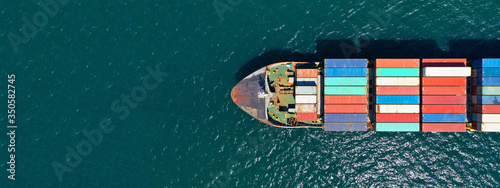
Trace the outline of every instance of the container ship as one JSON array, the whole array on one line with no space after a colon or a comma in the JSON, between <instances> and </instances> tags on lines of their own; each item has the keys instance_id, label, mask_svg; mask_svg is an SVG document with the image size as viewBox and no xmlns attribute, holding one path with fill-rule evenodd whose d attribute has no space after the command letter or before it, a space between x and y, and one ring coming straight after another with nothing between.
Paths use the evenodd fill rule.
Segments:
<instances>
[{"instance_id":1,"label":"container ship","mask_svg":"<svg viewBox=\"0 0 500 188\"><path fill-rule=\"evenodd\" d=\"M464 132L469 131L500 132L500 59L489 59L470 60L459 58L450 58L446 59L326 59L322 62L280 62L263 67L244 78L231 90L231 96L235 104L253 117L268 125L281 128L321 128L327 131L364 131L373 130L383 132Z\"/></svg>"}]
</instances>

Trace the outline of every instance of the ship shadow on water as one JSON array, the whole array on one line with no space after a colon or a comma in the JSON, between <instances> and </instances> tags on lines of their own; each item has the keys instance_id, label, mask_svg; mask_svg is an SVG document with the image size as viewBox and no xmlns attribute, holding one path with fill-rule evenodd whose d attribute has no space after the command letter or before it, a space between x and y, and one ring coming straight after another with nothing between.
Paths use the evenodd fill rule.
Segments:
<instances>
[{"instance_id":1,"label":"ship shadow on water","mask_svg":"<svg viewBox=\"0 0 500 188\"><path fill-rule=\"evenodd\" d=\"M237 72L235 76L237 82L238 82L255 71L267 65L279 62L293 61L298 62L308 62L321 61L326 58L361 58L365 59L388 58L461 58L474 59L500 57L500 40L472 39L449 40L449 50L444 50L440 48L435 40L422 39L400 40L361 40L359 45L355 45L353 41L349 40L329 40L321 39L316 41L316 53L303 53L291 50L269 50L253 58L241 67Z\"/></svg>"}]
</instances>

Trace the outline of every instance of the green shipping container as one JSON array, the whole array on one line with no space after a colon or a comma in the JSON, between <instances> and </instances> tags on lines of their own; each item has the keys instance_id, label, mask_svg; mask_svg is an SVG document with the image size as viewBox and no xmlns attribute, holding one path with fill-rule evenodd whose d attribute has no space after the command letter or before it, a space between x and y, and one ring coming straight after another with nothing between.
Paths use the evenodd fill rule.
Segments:
<instances>
[{"instance_id":1,"label":"green shipping container","mask_svg":"<svg viewBox=\"0 0 500 188\"><path fill-rule=\"evenodd\" d=\"M325 89L325 95L367 95L367 89L366 87L354 86L326 86Z\"/></svg>"},{"instance_id":2,"label":"green shipping container","mask_svg":"<svg viewBox=\"0 0 500 188\"><path fill-rule=\"evenodd\" d=\"M419 132L420 130L420 123L376 123L376 131L385 132Z\"/></svg>"},{"instance_id":3,"label":"green shipping container","mask_svg":"<svg viewBox=\"0 0 500 188\"><path fill-rule=\"evenodd\" d=\"M493 86L486 86L484 87L477 87L477 94L480 95L500 95L500 87L496 86L497 87Z\"/></svg>"},{"instance_id":4,"label":"green shipping container","mask_svg":"<svg viewBox=\"0 0 500 188\"><path fill-rule=\"evenodd\" d=\"M325 77L325 85L337 85L356 86L363 86L367 85L367 81L368 81L367 77Z\"/></svg>"},{"instance_id":5,"label":"green shipping container","mask_svg":"<svg viewBox=\"0 0 500 188\"><path fill-rule=\"evenodd\" d=\"M418 77L420 76L420 72L419 68L376 68L376 76L379 77Z\"/></svg>"}]
</instances>

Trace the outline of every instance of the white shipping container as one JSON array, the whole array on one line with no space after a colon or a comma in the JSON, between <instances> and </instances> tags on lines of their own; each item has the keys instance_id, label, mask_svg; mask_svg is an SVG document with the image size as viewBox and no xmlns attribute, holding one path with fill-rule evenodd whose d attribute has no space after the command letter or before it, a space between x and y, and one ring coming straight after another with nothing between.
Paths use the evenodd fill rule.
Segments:
<instances>
[{"instance_id":1,"label":"white shipping container","mask_svg":"<svg viewBox=\"0 0 500 188\"><path fill-rule=\"evenodd\" d=\"M500 114L477 114L477 122L496 123L500 123Z\"/></svg>"},{"instance_id":2,"label":"white shipping container","mask_svg":"<svg viewBox=\"0 0 500 188\"><path fill-rule=\"evenodd\" d=\"M296 107L296 111L300 113L301 112L315 113L317 108L316 109L316 104L296 104L295 109Z\"/></svg>"},{"instance_id":3,"label":"white shipping container","mask_svg":"<svg viewBox=\"0 0 500 188\"><path fill-rule=\"evenodd\" d=\"M466 77L471 76L471 68L469 67L425 67L423 71L424 76L429 77Z\"/></svg>"},{"instance_id":4,"label":"white shipping container","mask_svg":"<svg viewBox=\"0 0 500 188\"><path fill-rule=\"evenodd\" d=\"M309 95L316 94L317 90L316 86L296 86L295 89L295 93L298 94L305 94Z\"/></svg>"},{"instance_id":5,"label":"white shipping container","mask_svg":"<svg viewBox=\"0 0 500 188\"><path fill-rule=\"evenodd\" d=\"M418 77L377 77L376 80L376 85L379 86L419 86L420 84L420 78Z\"/></svg>"},{"instance_id":6,"label":"white shipping container","mask_svg":"<svg viewBox=\"0 0 500 188\"><path fill-rule=\"evenodd\" d=\"M316 99L316 95L296 95L295 98L295 103L298 104L315 104L317 103Z\"/></svg>"},{"instance_id":7,"label":"white shipping container","mask_svg":"<svg viewBox=\"0 0 500 188\"><path fill-rule=\"evenodd\" d=\"M420 105L377 105L377 113L419 113L420 111Z\"/></svg>"},{"instance_id":8,"label":"white shipping container","mask_svg":"<svg viewBox=\"0 0 500 188\"><path fill-rule=\"evenodd\" d=\"M481 126L480 130L483 132L500 132L500 123L481 123L481 125L479 126Z\"/></svg>"}]
</instances>

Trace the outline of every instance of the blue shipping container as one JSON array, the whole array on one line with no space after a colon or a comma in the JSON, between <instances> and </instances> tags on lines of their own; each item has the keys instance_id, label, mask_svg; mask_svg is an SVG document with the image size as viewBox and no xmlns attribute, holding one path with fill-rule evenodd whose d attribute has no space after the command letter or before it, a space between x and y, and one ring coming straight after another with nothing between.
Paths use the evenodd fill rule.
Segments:
<instances>
[{"instance_id":1,"label":"blue shipping container","mask_svg":"<svg viewBox=\"0 0 500 188\"><path fill-rule=\"evenodd\" d=\"M325 131L367 131L367 123L325 123L324 128Z\"/></svg>"},{"instance_id":2,"label":"blue shipping container","mask_svg":"<svg viewBox=\"0 0 500 188\"><path fill-rule=\"evenodd\" d=\"M484 59L480 60L476 60L472 62L472 68L476 68L491 67L500 67L500 59Z\"/></svg>"},{"instance_id":3,"label":"blue shipping container","mask_svg":"<svg viewBox=\"0 0 500 188\"><path fill-rule=\"evenodd\" d=\"M347 122L362 122L366 123L368 120L368 115L366 114L325 114L324 118L324 122L342 122L340 123Z\"/></svg>"},{"instance_id":4,"label":"blue shipping container","mask_svg":"<svg viewBox=\"0 0 500 188\"><path fill-rule=\"evenodd\" d=\"M500 68L480 68L482 69L477 69L477 77L500 77Z\"/></svg>"},{"instance_id":5,"label":"blue shipping container","mask_svg":"<svg viewBox=\"0 0 500 188\"><path fill-rule=\"evenodd\" d=\"M376 98L376 103L379 104L420 104L420 96L418 95L377 95Z\"/></svg>"},{"instance_id":6,"label":"blue shipping container","mask_svg":"<svg viewBox=\"0 0 500 188\"><path fill-rule=\"evenodd\" d=\"M366 68L368 63L369 62L365 59L325 59L325 67L328 68L338 68L351 67Z\"/></svg>"},{"instance_id":7,"label":"blue shipping container","mask_svg":"<svg viewBox=\"0 0 500 188\"><path fill-rule=\"evenodd\" d=\"M420 130L420 123L376 123L376 131L381 132L419 132Z\"/></svg>"},{"instance_id":8,"label":"blue shipping container","mask_svg":"<svg viewBox=\"0 0 500 188\"><path fill-rule=\"evenodd\" d=\"M422 117L422 121L425 122L465 122L467 121L466 114L423 114Z\"/></svg>"},{"instance_id":9,"label":"blue shipping container","mask_svg":"<svg viewBox=\"0 0 500 188\"><path fill-rule=\"evenodd\" d=\"M478 78L477 79L477 86L500 86L500 77L480 77Z\"/></svg>"},{"instance_id":10,"label":"blue shipping container","mask_svg":"<svg viewBox=\"0 0 500 188\"><path fill-rule=\"evenodd\" d=\"M368 76L368 69L366 68L326 68L325 71L325 76L330 77L364 77Z\"/></svg>"},{"instance_id":11,"label":"blue shipping container","mask_svg":"<svg viewBox=\"0 0 500 188\"><path fill-rule=\"evenodd\" d=\"M500 96L496 95L497 96L493 95L489 96L474 95L473 97L472 95L473 101L473 103L478 104L500 104Z\"/></svg>"}]
</instances>

